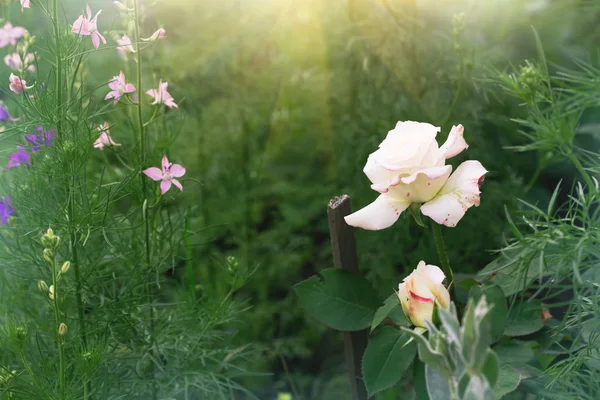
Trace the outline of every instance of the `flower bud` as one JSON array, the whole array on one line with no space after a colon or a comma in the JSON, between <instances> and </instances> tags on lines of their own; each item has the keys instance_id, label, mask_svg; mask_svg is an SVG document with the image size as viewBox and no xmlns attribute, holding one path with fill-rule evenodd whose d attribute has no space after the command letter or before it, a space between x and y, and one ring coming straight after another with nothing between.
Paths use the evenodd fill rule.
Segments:
<instances>
[{"instance_id":1,"label":"flower bud","mask_svg":"<svg viewBox=\"0 0 600 400\"><path fill-rule=\"evenodd\" d=\"M43 252L43 257L48 263L53 264L54 260L55 254L54 250L49 248L45 248Z\"/></svg>"},{"instance_id":2,"label":"flower bud","mask_svg":"<svg viewBox=\"0 0 600 400\"><path fill-rule=\"evenodd\" d=\"M70 261L65 261L62 266L61 269L61 274L66 274L70 269L71 265Z\"/></svg>"},{"instance_id":3,"label":"flower bud","mask_svg":"<svg viewBox=\"0 0 600 400\"><path fill-rule=\"evenodd\" d=\"M427 328L425 321L432 321L433 312L435 302L439 307L448 308L450 303L450 296L448 291L442 283L445 278L444 274L439 267L432 265L426 265L424 261L421 261L415 270L399 284L398 294L402 308L405 314L412 322L415 326Z\"/></svg>"},{"instance_id":4,"label":"flower bud","mask_svg":"<svg viewBox=\"0 0 600 400\"><path fill-rule=\"evenodd\" d=\"M43 235L41 239L42 243L45 248L55 248L58 244L57 240L58 236L54 235L53 231L50 227L44 235Z\"/></svg>"},{"instance_id":5,"label":"flower bud","mask_svg":"<svg viewBox=\"0 0 600 400\"><path fill-rule=\"evenodd\" d=\"M41 280L39 280L37 285L39 290L43 293L47 293L49 289L48 286L45 281Z\"/></svg>"},{"instance_id":6,"label":"flower bud","mask_svg":"<svg viewBox=\"0 0 600 400\"><path fill-rule=\"evenodd\" d=\"M58 330L59 335L62 337L66 336L67 332L68 334L68 329L65 323L61 323Z\"/></svg>"},{"instance_id":7,"label":"flower bud","mask_svg":"<svg viewBox=\"0 0 600 400\"><path fill-rule=\"evenodd\" d=\"M48 290L48 294L50 299L54 300L54 285L51 285Z\"/></svg>"}]
</instances>

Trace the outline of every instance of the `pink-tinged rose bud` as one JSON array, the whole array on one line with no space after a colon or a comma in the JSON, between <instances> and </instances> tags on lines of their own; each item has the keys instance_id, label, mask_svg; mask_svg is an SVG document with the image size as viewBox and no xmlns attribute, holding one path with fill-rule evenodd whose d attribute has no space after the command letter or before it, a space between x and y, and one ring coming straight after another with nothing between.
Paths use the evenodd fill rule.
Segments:
<instances>
[{"instance_id":1,"label":"pink-tinged rose bud","mask_svg":"<svg viewBox=\"0 0 600 400\"><path fill-rule=\"evenodd\" d=\"M405 314L412 322L415 326L427 328L425 321L431 321L435 304L444 309L449 307L450 301L450 296L448 291L442 283L445 278L444 274L439 267L432 265L426 265L424 261L420 261L416 269L399 284L398 294L402 308Z\"/></svg>"},{"instance_id":2,"label":"pink-tinged rose bud","mask_svg":"<svg viewBox=\"0 0 600 400\"><path fill-rule=\"evenodd\" d=\"M445 142L440 148L435 138L440 128L427 123L407 121L399 123L388 134L377 150L369 156L364 171L372 184L371 188L381 194L372 204L344 218L349 225L371 230L385 229L397 221L401 213L413 203L422 204L421 212L440 224L454 227L472 205L478 206L480 199L479 183L487 172L478 161L467 161L461 164L451 176L452 166L446 164L446 160L459 154L468 147L463 137L463 125L454 126Z\"/></svg>"}]
</instances>

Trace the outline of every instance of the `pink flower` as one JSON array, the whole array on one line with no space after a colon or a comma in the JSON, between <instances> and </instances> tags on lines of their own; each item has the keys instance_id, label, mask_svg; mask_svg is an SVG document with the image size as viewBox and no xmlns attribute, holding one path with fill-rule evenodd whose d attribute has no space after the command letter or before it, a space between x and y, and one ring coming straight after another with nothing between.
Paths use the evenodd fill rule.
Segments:
<instances>
[{"instance_id":1,"label":"pink flower","mask_svg":"<svg viewBox=\"0 0 600 400\"><path fill-rule=\"evenodd\" d=\"M178 108L178 105L173 101L173 97L169 94L167 90L168 86L168 82L163 83L160 79L158 90L152 89L145 92L154 98L154 102L151 104L158 104L162 103L171 108L173 107Z\"/></svg>"},{"instance_id":2,"label":"pink flower","mask_svg":"<svg viewBox=\"0 0 600 400\"><path fill-rule=\"evenodd\" d=\"M158 29L158 30L153 33L151 37L147 38L143 38L140 40L144 41L148 41L153 42L158 40L163 39L166 37L166 33L165 29L161 28Z\"/></svg>"},{"instance_id":3,"label":"pink flower","mask_svg":"<svg viewBox=\"0 0 600 400\"><path fill-rule=\"evenodd\" d=\"M23 61L20 54L16 53L5 55L4 59L4 63L11 68L21 72L23 72L23 64L25 64L27 70L31 72L35 72L35 67L33 64L35 58L34 54L30 53L25 56L25 60Z\"/></svg>"},{"instance_id":4,"label":"pink flower","mask_svg":"<svg viewBox=\"0 0 600 400\"><path fill-rule=\"evenodd\" d=\"M125 77L123 71L120 71L119 76L115 76L109 83L108 85L111 90L105 97L105 101L109 99L114 98L114 104L117 104L121 97L125 94L135 92L136 88L131 84L126 82Z\"/></svg>"},{"instance_id":5,"label":"pink flower","mask_svg":"<svg viewBox=\"0 0 600 400\"><path fill-rule=\"evenodd\" d=\"M131 39L126 35L122 35L124 36L120 39L115 40L119 46L116 48L120 56L125 60L127 60L127 54L128 52L133 53L135 53L135 49L133 48Z\"/></svg>"},{"instance_id":6,"label":"pink flower","mask_svg":"<svg viewBox=\"0 0 600 400\"><path fill-rule=\"evenodd\" d=\"M98 127L98 131L100 131L100 135L98 139L94 142L93 147L102 150L106 146L118 146L122 145L113 141L110 135L108 122L104 122L103 124Z\"/></svg>"},{"instance_id":7,"label":"pink flower","mask_svg":"<svg viewBox=\"0 0 600 400\"><path fill-rule=\"evenodd\" d=\"M27 31L21 27L13 27L11 23L7 22L1 30L0 28L0 48L3 48L9 44L16 45L16 40L24 36Z\"/></svg>"},{"instance_id":8,"label":"pink flower","mask_svg":"<svg viewBox=\"0 0 600 400\"><path fill-rule=\"evenodd\" d=\"M10 83L9 87L11 91L12 91L17 94L20 94L23 90L28 89L29 89L34 86L33 85L28 87L27 85L26 87L26 81L21 79L21 78L11 73L10 78L9 76Z\"/></svg>"},{"instance_id":9,"label":"pink flower","mask_svg":"<svg viewBox=\"0 0 600 400\"><path fill-rule=\"evenodd\" d=\"M30 0L20 0L20 1L22 8L22 12L24 12L24 8L30 8Z\"/></svg>"},{"instance_id":10,"label":"pink flower","mask_svg":"<svg viewBox=\"0 0 600 400\"><path fill-rule=\"evenodd\" d=\"M90 6L86 4L87 17L80 15L78 19L74 23L72 29L73 33L85 36L91 36L94 47L98 49L101 39L104 45L107 43L105 38L100 34L97 28L97 20L98 16L101 12L101 9L92 19Z\"/></svg>"},{"instance_id":11,"label":"pink flower","mask_svg":"<svg viewBox=\"0 0 600 400\"><path fill-rule=\"evenodd\" d=\"M183 191L183 187L179 181L175 179L184 175L186 171L181 165L169 163L169 162L165 154L162 159L162 170L155 167L148 168L142 172L155 181L161 180L160 188L163 195L170 189L172 184L173 184L181 190L179 191Z\"/></svg>"}]
</instances>

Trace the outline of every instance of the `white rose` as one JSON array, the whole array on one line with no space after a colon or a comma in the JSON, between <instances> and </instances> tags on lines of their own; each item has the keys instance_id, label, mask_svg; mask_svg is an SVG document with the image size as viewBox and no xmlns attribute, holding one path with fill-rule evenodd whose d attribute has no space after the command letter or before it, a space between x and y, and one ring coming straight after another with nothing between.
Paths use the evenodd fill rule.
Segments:
<instances>
[{"instance_id":1,"label":"white rose","mask_svg":"<svg viewBox=\"0 0 600 400\"><path fill-rule=\"evenodd\" d=\"M431 321L432 319L434 304L437 303L439 307L448 308L450 303L450 296L448 291L442 283L445 278L444 274L439 267L432 265L426 265L424 261L420 261L416 269L399 284L398 291L398 296L405 315L417 326L426 328L425 321Z\"/></svg>"},{"instance_id":2,"label":"white rose","mask_svg":"<svg viewBox=\"0 0 600 400\"><path fill-rule=\"evenodd\" d=\"M371 230L377 230L387 228L397 221L401 213L413 203L422 204L421 212L440 224L452 227L462 218L468 208L474 205L478 206L480 199L479 183L487 172L479 161L467 161L462 163L451 176L452 165L445 165L446 159L456 156L468 147L463 137L463 125L453 126L446 142L440 148L435 138L440 129L430 124L411 121L398 122L394 130L390 131L377 150L369 156L364 171L372 183L371 188L382 194L371 204L345 218L349 225Z\"/></svg>"}]
</instances>

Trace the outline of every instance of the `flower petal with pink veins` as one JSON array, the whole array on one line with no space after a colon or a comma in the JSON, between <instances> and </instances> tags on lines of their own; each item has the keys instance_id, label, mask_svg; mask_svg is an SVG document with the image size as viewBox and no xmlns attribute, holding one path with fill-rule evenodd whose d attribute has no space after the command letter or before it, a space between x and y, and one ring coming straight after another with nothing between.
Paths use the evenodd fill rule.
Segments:
<instances>
[{"instance_id":1,"label":"flower petal with pink veins","mask_svg":"<svg viewBox=\"0 0 600 400\"><path fill-rule=\"evenodd\" d=\"M411 203L396 200L384 195L380 195L374 202L361 209L356 212L345 217L346 224L368 230L378 230L387 228L394 224L398 219L401 213L409 207Z\"/></svg>"},{"instance_id":2,"label":"flower petal with pink veins","mask_svg":"<svg viewBox=\"0 0 600 400\"><path fill-rule=\"evenodd\" d=\"M488 172L479 161L470 160L463 162L449 178L438 194L431 200L421 206L421 211L424 215L428 216L438 223L454 228L469 208L474 205L479 206L480 200L480 196L479 183L484 180L484 175Z\"/></svg>"},{"instance_id":3,"label":"flower petal with pink veins","mask_svg":"<svg viewBox=\"0 0 600 400\"><path fill-rule=\"evenodd\" d=\"M161 180L163 175L161 170L160 169L155 167L151 167L143 171L143 173L155 181Z\"/></svg>"},{"instance_id":4,"label":"flower petal with pink veins","mask_svg":"<svg viewBox=\"0 0 600 400\"><path fill-rule=\"evenodd\" d=\"M161 165L164 172L165 171L168 169L169 165L170 164L166 155L164 155L161 161Z\"/></svg>"},{"instance_id":5,"label":"flower petal with pink veins","mask_svg":"<svg viewBox=\"0 0 600 400\"><path fill-rule=\"evenodd\" d=\"M182 176L185 174L186 170L185 168L178 164L173 164L170 168L170 170L169 171L172 176L177 178Z\"/></svg>"},{"instance_id":6,"label":"flower petal with pink veins","mask_svg":"<svg viewBox=\"0 0 600 400\"><path fill-rule=\"evenodd\" d=\"M446 142L440 147L439 151L441 160L448 159L457 155L461 153L463 150L468 149L468 145L464 139L463 134L464 130L463 126L459 124L459 125L453 127L447 138Z\"/></svg>"},{"instance_id":7,"label":"flower petal with pink veins","mask_svg":"<svg viewBox=\"0 0 600 400\"><path fill-rule=\"evenodd\" d=\"M179 188L180 191L183 191L183 188L180 182L179 181L175 179L171 179L171 181L173 184L174 185L178 188Z\"/></svg>"},{"instance_id":8,"label":"flower petal with pink veins","mask_svg":"<svg viewBox=\"0 0 600 400\"><path fill-rule=\"evenodd\" d=\"M163 180L160 185L161 190L161 194L163 194L163 195L171 188L172 182L171 180Z\"/></svg>"}]
</instances>

